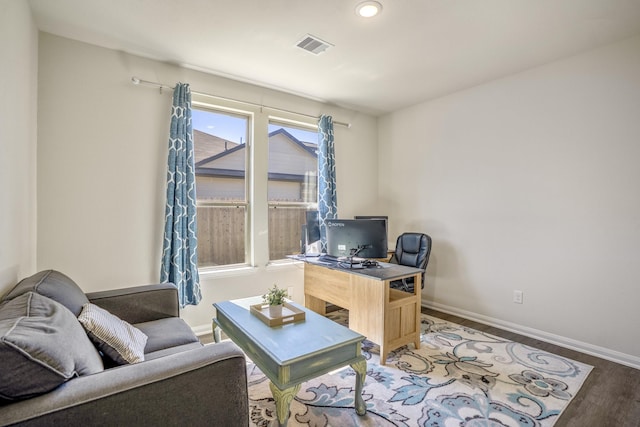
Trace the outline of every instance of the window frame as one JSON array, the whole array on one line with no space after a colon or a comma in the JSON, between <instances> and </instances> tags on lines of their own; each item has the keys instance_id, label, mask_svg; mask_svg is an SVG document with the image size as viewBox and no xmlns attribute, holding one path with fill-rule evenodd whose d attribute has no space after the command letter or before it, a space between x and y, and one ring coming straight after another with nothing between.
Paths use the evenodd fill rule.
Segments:
<instances>
[{"instance_id":1,"label":"window frame","mask_svg":"<svg viewBox=\"0 0 640 427\"><path fill-rule=\"evenodd\" d=\"M218 113L244 116L248 118L248 131L246 144L245 173L245 203L227 202L227 205L245 205L245 262L241 263L199 267L199 274L239 274L243 271L261 266L280 265L290 262L284 259L270 259L268 226L270 203L268 199L269 133L269 124L273 123L287 127L297 127L318 133L317 119L311 116L271 109L252 104L209 95L193 93L192 98L192 109L207 110ZM309 207L307 202L291 202L286 205L296 204ZM317 198L312 207L317 211ZM216 204L223 205L223 201ZM204 205L211 204L207 201Z\"/></svg>"},{"instance_id":2,"label":"window frame","mask_svg":"<svg viewBox=\"0 0 640 427\"><path fill-rule=\"evenodd\" d=\"M253 175L253 171L251 167L251 161L253 145L253 132L254 112L232 107L223 102L217 103L212 103L198 99L192 100L192 109L233 116L240 116L247 119L247 131L245 144L245 165L244 188L244 200L228 201L207 201L197 200L197 207L243 207L245 211L244 218L245 223L244 244L244 262L209 266L198 266L199 273L203 273L243 269L252 266L251 245L251 228L252 211L251 182ZM192 95L194 97L203 98L203 96Z\"/></svg>"},{"instance_id":3,"label":"window frame","mask_svg":"<svg viewBox=\"0 0 640 427\"><path fill-rule=\"evenodd\" d=\"M308 121L294 120L273 115L269 117L268 124L288 128L296 128L311 132L318 132L318 127L317 122L312 122L311 117ZM270 215L272 209L285 208L306 208L307 211L318 209L317 184L316 182L316 196L314 202L270 201L267 193L267 215ZM281 263L287 258L271 258L270 248L268 246L268 254L269 264L276 264ZM317 164L316 167L316 181L318 178ZM271 159L267 159L268 164Z\"/></svg>"}]
</instances>

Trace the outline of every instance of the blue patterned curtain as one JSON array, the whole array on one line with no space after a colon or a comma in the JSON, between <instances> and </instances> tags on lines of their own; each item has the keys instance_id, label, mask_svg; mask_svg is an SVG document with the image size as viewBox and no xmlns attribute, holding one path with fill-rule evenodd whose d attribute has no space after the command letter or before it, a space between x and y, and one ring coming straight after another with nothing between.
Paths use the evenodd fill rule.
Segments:
<instances>
[{"instance_id":1,"label":"blue patterned curtain","mask_svg":"<svg viewBox=\"0 0 640 427\"><path fill-rule=\"evenodd\" d=\"M318 167L319 180L318 187L318 205L320 229L322 252L326 252L326 230L325 219L337 219L337 203L336 186L335 163L334 140L333 122L331 116L322 115L319 120L318 127L319 128Z\"/></svg>"},{"instance_id":2,"label":"blue patterned curtain","mask_svg":"<svg viewBox=\"0 0 640 427\"><path fill-rule=\"evenodd\" d=\"M178 83L174 89L169 141L165 220L165 225L161 272L161 283L171 282L177 285L179 292L179 300L181 307L199 304L201 297L197 265L197 240L195 178L193 137L191 118L191 92L188 84Z\"/></svg>"}]
</instances>

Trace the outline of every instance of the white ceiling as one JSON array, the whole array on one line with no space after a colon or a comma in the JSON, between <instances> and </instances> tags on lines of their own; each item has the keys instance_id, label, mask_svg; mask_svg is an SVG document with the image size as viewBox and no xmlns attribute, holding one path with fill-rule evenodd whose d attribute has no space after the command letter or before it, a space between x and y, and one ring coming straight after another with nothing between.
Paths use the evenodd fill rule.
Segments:
<instances>
[{"instance_id":1,"label":"white ceiling","mask_svg":"<svg viewBox=\"0 0 640 427\"><path fill-rule=\"evenodd\" d=\"M29 0L36 24L40 30L94 44L298 94L377 115L392 111L587 50L640 33L640 0L379 0L383 5L382 14L369 20L357 17L354 11L360 0ZM308 33L336 45L317 57L294 46Z\"/></svg>"}]
</instances>

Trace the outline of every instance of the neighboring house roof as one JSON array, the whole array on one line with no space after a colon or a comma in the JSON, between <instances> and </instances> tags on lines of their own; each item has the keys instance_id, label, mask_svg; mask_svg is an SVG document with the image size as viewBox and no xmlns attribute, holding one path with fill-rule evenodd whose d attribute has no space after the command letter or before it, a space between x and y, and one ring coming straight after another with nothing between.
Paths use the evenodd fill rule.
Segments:
<instances>
[{"instance_id":1,"label":"neighboring house roof","mask_svg":"<svg viewBox=\"0 0 640 427\"><path fill-rule=\"evenodd\" d=\"M209 134L198 130L193 130L194 142L198 141L194 145L194 150L195 162L196 164L205 159L215 154L220 153L238 146L239 144L235 142L226 140L214 135Z\"/></svg>"},{"instance_id":2,"label":"neighboring house roof","mask_svg":"<svg viewBox=\"0 0 640 427\"><path fill-rule=\"evenodd\" d=\"M303 142L294 137L294 136L284 129L281 128L268 134L270 139L275 136L280 134L284 135L303 149L307 151L311 154L317 158L317 145L310 142Z\"/></svg>"},{"instance_id":3,"label":"neighboring house roof","mask_svg":"<svg viewBox=\"0 0 640 427\"><path fill-rule=\"evenodd\" d=\"M284 129L279 129L269 134L269 150L270 162L269 179L288 181L303 181L309 168L316 169L317 159L317 145L300 141ZM198 131L198 135L194 130L195 147L212 144L211 149L207 150L200 148L200 155L196 155L196 174L201 176L234 177L244 177L245 157L245 144L230 143L223 147L220 142L224 140ZM209 152L209 156L203 157L205 151ZM206 140L198 138L208 138Z\"/></svg>"},{"instance_id":4,"label":"neighboring house roof","mask_svg":"<svg viewBox=\"0 0 640 427\"><path fill-rule=\"evenodd\" d=\"M217 160L221 158L227 157L232 154L241 150L245 150L245 144L238 144L238 145L229 149L215 154L205 158L195 163L196 168L200 167L204 167L205 165L209 165Z\"/></svg>"}]
</instances>

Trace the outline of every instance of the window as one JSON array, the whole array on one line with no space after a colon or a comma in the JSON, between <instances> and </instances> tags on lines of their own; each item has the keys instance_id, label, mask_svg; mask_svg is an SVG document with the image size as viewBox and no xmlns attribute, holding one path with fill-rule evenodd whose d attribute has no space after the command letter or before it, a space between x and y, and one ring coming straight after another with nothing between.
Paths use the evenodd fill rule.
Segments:
<instances>
[{"instance_id":1,"label":"window","mask_svg":"<svg viewBox=\"0 0 640 427\"><path fill-rule=\"evenodd\" d=\"M233 264L247 264L248 218L247 176L248 142L250 117L221 111L192 108L192 119L195 155L198 235L198 267L212 267Z\"/></svg>"},{"instance_id":2,"label":"window","mask_svg":"<svg viewBox=\"0 0 640 427\"><path fill-rule=\"evenodd\" d=\"M317 210L317 126L311 118L307 124L291 117L271 117L260 109L240 105L241 111L232 104L212 105L208 99L192 101L192 120L195 152L198 235L198 264L200 268L214 268L232 265L263 265L301 251L301 227L306 224L306 211Z\"/></svg>"},{"instance_id":3,"label":"window","mask_svg":"<svg viewBox=\"0 0 640 427\"><path fill-rule=\"evenodd\" d=\"M269 124L269 162L268 166L269 242L269 260L283 259L287 255L299 253L301 249L301 238L302 226L306 224L306 211L317 209L317 164L318 134L313 124L306 128L288 125L272 120Z\"/></svg>"}]
</instances>

